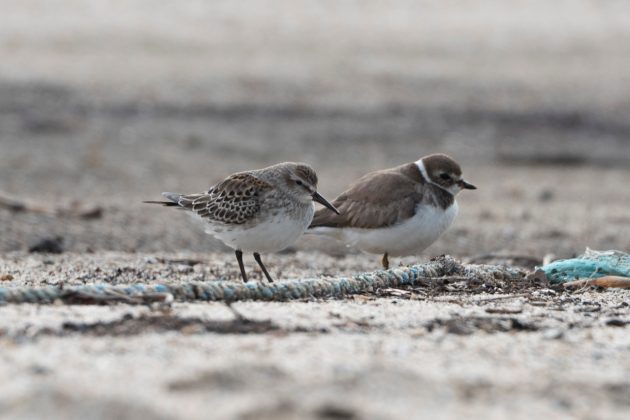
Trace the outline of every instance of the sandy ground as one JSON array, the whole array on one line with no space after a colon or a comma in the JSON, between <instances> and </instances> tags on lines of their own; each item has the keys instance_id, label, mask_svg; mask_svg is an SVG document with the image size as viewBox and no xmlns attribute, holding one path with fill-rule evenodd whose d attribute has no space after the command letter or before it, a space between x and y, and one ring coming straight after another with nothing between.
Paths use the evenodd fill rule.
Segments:
<instances>
[{"instance_id":1,"label":"sandy ground","mask_svg":"<svg viewBox=\"0 0 630 420\"><path fill-rule=\"evenodd\" d=\"M540 263L545 256L568 257L589 248L630 251L629 225L630 179L630 8L623 1L519 2L416 2L258 1L244 7L228 1L194 1L157 7L150 1L87 2L76 0L35 0L22 2L0 1L0 280L3 287L112 283L238 280L238 268L231 254L181 213L141 205L142 200L159 198L160 191L200 192L229 173L288 160L308 161L319 171L321 193L332 198L362 173L406 162L437 150L455 155L478 190L459 195L460 214L451 229L422 255L393 263L411 264L445 252L468 261L498 253L527 257L506 262ZM250 321L238 320L225 304L175 304L171 307L7 305L0 309L0 415L9 418L354 418L481 417L626 418L630 408L628 291L565 291L534 286L515 292L463 289L388 291L345 299L273 303L243 302L233 306ZM378 269L378 259L329 241L305 237L285 252L265 257L272 274L282 279L345 275ZM246 261L253 279L261 278L251 260ZM7 198L27 207L11 209ZM28 252L39 248L61 254Z\"/></svg>"},{"instance_id":2,"label":"sandy ground","mask_svg":"<svg viewBox=\"0 0 630 420\"><path fill-rule=\"evenodd\" d=\"M539 287L523 289L513 293L470 293L454 287L447 289L386 290L339 300L311 300L299 302L239 302L232 306L247 322L242 321L222 303L176 303L170 307L8 305L1 310L0 338L3 348L0 375L6 379L1 387L0 412L8 418L56 417L136 418L413 418L428 415L444 418L467 416L492 418L544 416L549 417L626 418L630 399L630 386L627 381L630 313L626 291L579 291L571 293ZM121 284L154 281L181 282L208 279L217 270L237 280L237 268L228 254L214 254L209 265L202 254L75 254L32 256L17 253L7 255L1 271L16 274L5 286L100 283ZM283 266L284 278L308 278L338 272L341 276L373 263L366 255L343 258L299 253L271 258L272 272Z\"/></svg>"}]
</instances>

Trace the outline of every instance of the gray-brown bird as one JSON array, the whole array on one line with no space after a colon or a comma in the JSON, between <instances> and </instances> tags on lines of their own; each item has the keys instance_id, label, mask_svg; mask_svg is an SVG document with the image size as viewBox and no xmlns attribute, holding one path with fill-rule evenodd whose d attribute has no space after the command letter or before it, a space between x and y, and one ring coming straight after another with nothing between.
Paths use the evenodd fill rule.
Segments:
<instances>
[{"instance_id":1,"label":"gray-brown bird","mask_svg":"<svg viewBox=\"0 0 630 420\"><path fill-rule=\"evenodd\" d=\"M333 214L317 210L308 232L332 237L365 252L383 255L382 264L385 269L389 268L389 256L400 256L417 255L439 238L451 224L456 216L458 207L454 196L463 189L476 189L475 185L470 184L463 179L460 165L449 156L442 154L434 154L422 158L417 161L392 168L369 173L350 185L348 189L335 199L332 203L341 213Z\"/></svg>"}]
</instances>

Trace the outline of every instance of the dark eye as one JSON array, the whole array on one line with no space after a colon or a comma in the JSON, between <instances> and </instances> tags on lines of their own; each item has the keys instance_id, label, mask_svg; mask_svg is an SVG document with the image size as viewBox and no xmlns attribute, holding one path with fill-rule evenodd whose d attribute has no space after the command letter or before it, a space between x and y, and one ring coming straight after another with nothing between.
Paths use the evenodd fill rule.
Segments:
<instances>
[{"instance_id":1,"label":"dark eye","mask_svg":"<svg viewBox=\"0 0 630 420\"><path fill-rule=\"evenodd\" d=\"M303 184L304 183L300 180L297 180L295 181L297 185L302 186Z\"/></svg>"},{"instance_id":2,"label":"dark eye","mask_svg":"<svg viewBox=\"0 0 630 420\"><path fill-rule=\"evenodd\" d=\"M442 173L440 176L440 178L447 181L451 179L450 175L446 174L447 173Z\"/></svg>"}]
</instances>

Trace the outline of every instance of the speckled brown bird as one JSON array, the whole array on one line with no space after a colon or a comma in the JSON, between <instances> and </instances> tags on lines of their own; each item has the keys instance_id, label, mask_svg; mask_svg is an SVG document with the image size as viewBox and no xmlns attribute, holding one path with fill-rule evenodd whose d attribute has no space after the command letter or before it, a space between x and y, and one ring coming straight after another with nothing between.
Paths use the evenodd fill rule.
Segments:
<instances>
[{"instance_id":1,"label":"speckled brown bird","mask_svg":"<svg viewBox=\"0 0 630 420\"><path fill-rule=\"evenodd\" d=\"M144 202L175 207L192 211L205 222L206 232L222 241L226 245L234 249L243 280L248 281L242 258L243 252L251 252L269 282L273 281L260 257L260 252L274 252L284 249L296 241L304 232L311 222L314 214L313 201L320 203L333 212L337 212L336 208L320 195L317 191L318 178L315 172L309 165L303 163L283 162L266 168L236 173L228 177L205 192L192 194L162 193L169 201L148 201Z\"/></svg>"}]
</instances>

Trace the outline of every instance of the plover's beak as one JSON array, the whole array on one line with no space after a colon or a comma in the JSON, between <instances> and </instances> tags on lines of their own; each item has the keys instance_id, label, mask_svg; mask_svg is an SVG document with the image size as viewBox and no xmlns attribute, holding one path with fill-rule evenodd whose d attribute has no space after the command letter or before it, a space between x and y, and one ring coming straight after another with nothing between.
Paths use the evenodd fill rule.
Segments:
<instances>
[{"instance_id":1,"label":"plover's beak","mask_svg":"<svg viewBox=\"0 0 630 420\"><path fill-rule=\"evenodd\" d=\"M312 194L312 197L313 201L317 202L339 215L340 214L338 210L328 201L316 191Z\"/></svg>"},{"instance_id":2,"label":"plover's beak","mask_svg":"<svg viewBox=\"0 0 630 420\"><path fill-rule=\"evenodd\" d=\"M467 182L463 180L460 180L458 183L459 186L464 189L474 190L478 188L474 185Z\"/></svg>"}]
</instances>

